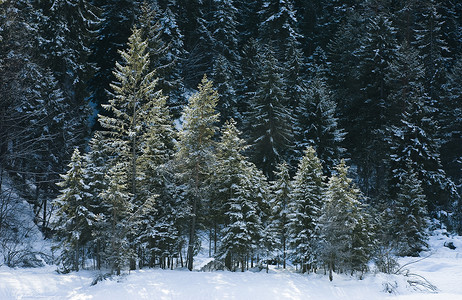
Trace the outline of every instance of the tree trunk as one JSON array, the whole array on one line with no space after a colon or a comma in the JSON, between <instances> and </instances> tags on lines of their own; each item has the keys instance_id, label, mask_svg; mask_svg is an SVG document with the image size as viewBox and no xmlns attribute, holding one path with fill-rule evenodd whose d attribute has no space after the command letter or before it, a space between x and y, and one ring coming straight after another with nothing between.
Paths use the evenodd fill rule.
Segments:
<instances>
[{"instance_id":1,"label":"tree trunk","mask_svg":"<svg viewBox=\"0 0 462 300\"><path fill-rule=\"evenodd\" d=\"M332 281L333 279L333 262L331 261L329 261L329 280Z\"/></svg>"},{"instance_id":2,"label":"tree trunk","mask_svg":"<svg viewBox=\"0 0 462 300\"><path fill-rule=\"evenodd\" d=\"M198 177L197 179L198 174L196 174L196 192L194 196L193 203L193 213L192 217L190 230L189 237L188 251L187 258L187 267L191 272L193 269L193 257L194 251L196 224L197 207L198 187Z\"/></svg>"},{"instance_id":3,"label":"tree trunk","mask_svg":"<svg viewBox=\"0 0 462 300\"><path fill-rule=\"evenodd\" d=\"M283 234L283 242L282 240L283 246L283 269L286 269L286 241L285 234Z\"/></svg>"},{"instance_id":4,"label":"tree trunk","mask_svg":"<svg viewBox=\"0 0 462 300\"><path fill-rule=\"evenodd\" d=\"M232 258L230 253L228 252L225 258L225 267L229 270L231 271L232 269Z\"/></svg>"}]
</instances>

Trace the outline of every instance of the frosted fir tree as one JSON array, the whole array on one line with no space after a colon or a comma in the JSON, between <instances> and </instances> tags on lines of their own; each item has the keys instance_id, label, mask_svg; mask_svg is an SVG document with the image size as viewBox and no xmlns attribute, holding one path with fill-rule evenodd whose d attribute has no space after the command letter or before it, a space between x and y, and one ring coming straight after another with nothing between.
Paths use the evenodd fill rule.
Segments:
<instances>
[{"instance_id":1,"label":"frosted fir tree","mask_svg":"<svg viewBox=\"0 0 462 300\"><path fill-rule=\"evenodd\" d=\"M427 93L432 101L432 105L437 105L436 101L439 100L443 92L442 88L446 80L445 64L447 66L447 58L449 51L447 43L444 39L444 35L442 28L444 21L439 11L441 8L441 4L433 0L425 0L418 3L415 10L416 14L413 45L418 49L425 67L425 76L424 85Z\"/></svg>"},{"instance_id":2,"label":"frosted fir tree","mask_svg":"<svg viewBox=\"0 0 462 300\"><path fill-rule=\"evenodd\" d=\"M104 130L99 136L104 142L109 155L108 164L112 167L125 167L126 182L122 186L128 190L122 191L131 196L130 203L138 208L130 217L131 227L140 226L139 222L144 218L152 214L148 211L152 206L161 186L157 180L162 165L171 158L173 151L173 129L166 104L166 99L156 87L155 70L149 70L149 54L147 50L148 43L141 38L141 29L133 28L133 32L129 39L128 49L120 52L122 59L122 63L116 63L114 74L117 79L111 86L113 91L112 98L107 105L102 106L112 114L108 116L99 115L99 121ZM121 236L120 239L129 239L134 252L139 246L137 239L138 235L144 232L144 228L138 227L138 232L126 232L127 236ZM133 259L130 267L135 268Z\"/></svg>"},{"instance_id":3,"label":"frosted fir tree","mask_svg":"<svg viewBox=\"0 0 462 300\"><path fill-rule=\"evenodd\" d=\"M193 260L194 250L196 243L196 231L198 227L198 218L203 205L207 198L206 191L208 182L212 172L212 166L215 160L214 150L217 144L213 139L217 131L216 125L219 119L219 114L216 110L216 106L218 101L218 93L212 89L212 83L204 76L198 87L198 92L190 97L188 103L183 112L183 125L179 133L177 148L178 149L175 157L179 173L180 179L186 186L187 199L190 210L190 217L188 249L187 266L190 271L193 267Z\"/></svg>"},{"instance_id":4,"label":"frosted fir tree","mask_svg":"<svg viewBox=\"0 0 462 300\"><path fill-rule=\"evenodd\" d=\"M298 33L296 13L292 0L281 0L279 1L263 1L262 7L259 13L259 15L261 22L259 27L262 40L264 44L274 42L276 56L279 60L283 59L286 52L286 48L294 48L294 45L299 44L298 39L302 36Z\"/></svg>"},{"instance_id":5,"label":"frosted fir tree","mask_svg":"<svg viewBox=\"0 0 462 300\"><path fill-rule=\"evenodd\" d=\"M247 179L244 177L250 175L246 172L247 164L246 159L243 154L246 147L244 141L239 137L240 133L236 127L236 123L232 119L227 121L222 129L221 141L217 144L217 159L216 172L212 179L214 189L212 206L215 218L215 222L221 230L220 235L220 244L216 254L218 258L223 259L227 268L234 271L238 262L242 268L245 264L246 256L250 255L254 249L252 247L254 241L252 240L251 223L258 220L258 209L254 200L246 198L249 188L246 184Z\"/></svg>"},{"instance_id":6,"label":"frosted fir tree","mask_svg":"<svg viewBox=\"0 0 462 300\"><path fill-rule=\"evenodd\" d=\"M420 252L428 247L427 241L428 239L428 227L430 223L427 215L426 202L426 198L420 181L417 176L416 172L412 169L410 161L407 165L407 172L401 179L398 193L394 202L393 217L392 222L394 230L393 232L395 249L397 254L403 256L418 256Z\"/></svg>"},{"instance_id":7,"label":"frosted fir tree","mask_svg":"<svg viewBox=\"0 0 462 300\"><path fill-rule=\"evenodd\" d=\"M435 136L436 123L432 117L432 111L431 106L427 103L431 100L424 96L418 98L414 98L414 101L408 101L399 126L395 126L391 127L392 135L390 139L391 146L390 165L391 177L390 181L393 183L399 183L407 174L408 164L410 163L418 178L421 182L424 193L426 195L428 208L431 213L436 213L441 210L447 209L451 200L457 198L457 191L455 185L447 176L445 172L442 168L439 150L438 140ZM392 191L392 195L396 195L396 191Z\"/></svg>"},{"instance_id":8,"label":"frosted fir tree","mask_svg":"<svg viewBox=\"0 0 462 300\"><path fill-rule=\"evenodd\" d=\"M237 80L236 91L236 108L240 115L244 116L250 111L250 102L247 100L254 97L257 89L257 85L259 81L259 74L254 70L259 70L261 67L261 59L260 55L262 48L255 38L252 38L244 44L241 51L240 69L241 75ZM235 120L241 127L239 128L248 128L250 125L244 117L240 120Z\"/></svg>"},{"instance_id":9,"label":"frosted fir tree","mask_svg":"<svg viewBox=\"0 0 462 300\"><path fill-rule=\"evenodd\" d=\"M207 3L201 0L192 0L188 1L177 1L176 6L177 18L181 31L184 36L184 45L188 55L185 60L183 66L183 72L185 85L190 88L194 88L201 80L202 74L209 74L213 63L213 54L210 50L213 46L212 34L208 26L211 22L210 5L212 3Z\"/></svg>"},{"instance_id":10,"label":"frosted fir tree","mask_svg":"<svg viewBox=\"0 0 462 300\"><path fill-rule=\"evenodd\" d=\"M353 101L351 114L349 118L350 127L347 138L351 143L350 151L352 160L358 165L357 174L362 178L361 185L367 196L375 197L379 194L381 186L385 180L385 172L379 172L384 169L383 162L389 154L386 139L386 129L395 115L394 108L388 100L390 89L390 84L387 78L389 64L394 60L398 47L397 32L389 18L382 13L367 19L365 37L361 39L356 54L359 60L357 67L357 78L359 86L356 94L357 100Z\"/></svg>"},{"instance_id":11,"label":"frosted fir tree","mask_svg":"<svg viewBox=\"0 0 462 300\"><path fill-rule=\"evenodd\" d=\"M101 200L107 208L107 213L104 217L102 228L105 243L102 255L104 260L111 270L111 272L120 275L123 270L129 267L130 261L136 257L132 247L131 242L128 237L131 230L134 229L131 216L135 208L129 188L130 184L128 171L129 164L126 160L125 162L120 161L111 167L106 177L107 187L100 195Z\"/></svg>"},{"instance_id":12,"label":"frosted fir tree","mask_svg":"<svg viewBox=\"0 0 462 300\"><path fill-rule=\"evenodd\" d=\"M231 118L241 121L242 117L238 109L237 103L236 90L235 90L237 82L235 78L235 72L236 74L235 66L232 66L230 61L220 54L216 58L214 63L212 72L211 77L212 75L216 88L216 89L220 96L220 101L218 104L217 108L220 113L220 115L222 122Z\"/></svg>"},{"instance_id":13,"label":"frosted fir tree","mask_svg":"<svg viewBox=\"0 0 462 300\"><path fill-rule=\"evenodd\" d=\"M91 195L89 203L89 208L95 215L95 220L90 247L95 258L97 270L103 266L102 256L105 240L104 233L106 216L108 216L109 204L101 200L101 193L107 189L108 183L106 179L110 168L110 155L112 151L109 145L106 144L101 132L96 132L89 142L89 152L85 153L84 157L85 179L89 187L88 191Z\"/></svg>"},{"instance_id":14,"label":"frosted fir tree","mask_svg":"<svg viewBox=\"0 0 462 300\"><path fill-rule=\"evenodd\" d=\"M240 137L241 133L236 127L236 122L232 119L226 121L221 130L221 139L217 145L216 164L214 168L215 172L211 179L211 184L214 188L211 192L210 207L211 227L211 242L213 239L213 249L215 254L217 251L217 243L220 239L220 232L225 224L224 209L224 203L228 202L230 198L235 197L240 185L240 179L242 171L242 162L246 159L243 154L244 151L247 147L243 139Z\"/></svg>"},{"instance_id":15,"label":"frosted fir tree","mask_svg":"<svg viewBox=\"0 0 462 300\"><path fill-rule=\"evenodd\" d=\"M181 62L185 56L183 41L183 36L179 30L175 16L168 7L165 11L157 9L151 4L144 0L141 6L141 15L138 22L141 28L143 38L147 40L150 60L150 70L156 70L156 76L158 79L157 87L164 95L168 96L167 103L174 116L179 117L180 112L180 108L184 103L183 95L184 91L184 85L181 73Z\"/></svg>"},{"instance_id":16,"label":"frosted fir tree","mask_svg":"<svg viewBox=\"0 0 462 300\"><path fill-rule=\"evenodd\" d=\"M242 272L245 270L249 258L260 253L267 254L266 248L271 242L271 236L265 236L264 224L264 220L266 216L264 207L266 203L268 194L268 188L264 183L263 175L260 171L256 169L255 165L244 160L241 164L240 179L238 184L233 187L235 190L233 196L227 199L224 204L225 226L221 232L222 238L218 254L220 258L224 259L225 265L230 269L235 271L239 265Z\"/></svg>"},{"instance_id":17,"label":"frosted fir tree","mask_svg":"<svg viewBox=\"0 0 462 300\"><path fill-rule=\"evenodd\" d=\"M359 271L362 274L370 258L370 254L372 243L368 235L359 235L366 228L367 217L359 201L360 191L353 185L352 180L347 175L348 169L343 159L336 169L338 173L330 178L325 195L326 199L321 211L321 215L319 219L319 241L317 254L319 255L320 263L324 265L328 270L329 274L329 280L333 281L333 271L340 273Z\"/></svg>"},{"instance_id":18,"label":"frosted fir tree","mask_svg":"<svg viewBox=\"0 0 462 300\"><path fill-rule=\"evenodd\" d=\"M212 35L213 50L216 54L221 55L232 64L237 63L239 59L238 48L238 36L236 16L238 12L234 4L235 1L231 0L214 0L213 3L214 8L212 20L210 23L210 31Z\"/></svg>"},{"instance_id":19,"label":"frosted fir tree","mask_svg":"<svg viewBox=\"0 0 462 300\"><path fill-rule=\"evenodd\" d=\"M460 104L462 103L462 82L461 78L458 74L462 74L462 57L458 57L448 75L448 81L444 88L445 93L444 97L441 101L440 109L441 117L439 120L443 134L441 140L442 144L440 150L442 163L448 175L458 184L462 184L462 144L459 142L462 138L462 108ZM459 225L459 230L462 229Z\"/></svg>"},{"instance_id":20,"label":"frosted fir tree","mask_svg":"<svg viewBox=\"0 0 462 300\"><path fill-rule=\"evenodd\" d=\"M145 177L143 168L139 165L147 159L143 155L143 151L146 151L145 137L150 130L154 130L150 125L155 124L161 128L165 123L165 109L161 104L166 102L160 91L156 90L156 81L154 77L154 71L148 70L149 62L149 55L147 51L147 42L142 40L140 29L133 28L133 33L129 39L127 51L120 51L122 58L122 63L116 63L114 74L117 79L111 86L113 91L111 101L102 107L111 112L111 116L99 115L99 122L104 129L103 134L108 143L122 143L127 147L122 149L113 148L113 154L114 165L119 160L129 164L129 172L130 190L135 202L143 203L143 199L138 199L144 188L143 181ZM163 140L158 143L166 142Z\"/></svg>"},{"instance_id":21,"label":"frosted fir tree","mask_svg":"<svg viewBox=\"0 0 462 300\"><path fill-rule=\"evenodd\" d=\"M148 265L152 265L155 257L161 258L161 265L166 268L166 265L162 259L173 256L179 250L175 248L178 238L178 231L176 227L176 202L173 196L174 192L173 190L174 178L172 161L174 154L174 140L176 135L166 102L166 97L159 96L152 99L154 106L148 113L145 121L148 129L141 136L142 143L141 148L141 153L138 160L139 168L144 176L141 180L141 185L140 194L145 201L150 204L143 209L143 214L138 217L140 223L137 229L136 236L136 241L141 244L142 251L144 252L144 259ZM146 263L141 260L140 263Z\"/></svg>"},{"instance_id":22,"label":"frosted fir tree","mask_svg":"<svg viewBox=\"0 0 462 300\"><path fill-rule=\"evenodd\" d=\"M56 238L59 242L59 247L62 251L59 260L65 273L71 270L78 271L80 266L84 266L84 257L85 249L92 238L93 231L92 228L95 221L96 217L89 207L91 195L89 192L89 187L86 182L82 160L79 150L76 148L68 165L69 169L65 175L61 175L62 181L57 184L61 189L60 194L54 203L57 207L56 214L56 219L54 222L56 233Z\"/></svg>"},{"instance_id":23,"label":"frosted fir tree","mask_svg":"<svg viewBox=\"0 0 462 300\"><path fill-rule=\"evenodd\" d=\"M317 156L315 151L311 146L305 150L304 155L299 164L297 172L292 183L292 188L288 205L289 212L288 216L288 238L290 250L290 255L295 263L300 264L302 273L315 269L317 262L316 251L318 243L318 233L316 229L321 212L321 208L325 189L324 179L321 162Z\"/></svg>"},{"instance_id":24,"label":"frosted fir tree","mask_svg":"<svg viewBox=\"0 0 462 300\"><path fill-rule=\"evenodd\" d=\"M289 165L284 162L279 164L275 175L276 179L271 186L272 194L270 202L271 210L272 208L270 219L270 226L278 243L277 248L281 252L283 269L287 268L286 267L287 252L288 246L288 234L289 212L290 194L292 190L291 181L289 170Z\"/></svg>"},{"instance_id":25,"label":"frosted fir tree","mask_svg":"<svg viewBox=\"0 0 462 300\"><path fill-rule=\"evenodd\" d=\"M345 151L342 145L345 134L339 127L337 115L337 108L329 88L324 78L316 76L312 80L306 92L306 96L300 104L297 110L297 130L298 140L297 149L304 149L309 146L314 147L323 166L323 171L325 175L329 176Z\"/></svg>"},{"instance_id":26,"label":"frosted fir tree","mask_svg":"<svg viewBox=\"0 0 462 300\"><path fill-rule=\"evenodd\" d=\"M270 180L273 180L275 169L278 163L286 158L290 148L294 146L292 125L294 122L288 107L288 99L285 93L285 83L282 76L283 72L281 67L269 46L260 56L262 60L261 73L254 96L251 100L248 115L249 130L251 150L250 148L252 161L257 165Z\"/></svg>"}]
</instances>

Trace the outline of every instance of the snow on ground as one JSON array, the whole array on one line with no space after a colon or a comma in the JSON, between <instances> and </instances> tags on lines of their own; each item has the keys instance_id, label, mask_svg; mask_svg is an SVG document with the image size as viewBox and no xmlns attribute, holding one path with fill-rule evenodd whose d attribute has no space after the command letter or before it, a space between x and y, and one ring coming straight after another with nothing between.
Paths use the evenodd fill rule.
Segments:
<instances>
[{"instance_id":1,"label":"snow on ground","mask_svg":"<svg viewBox=\"0 0 462 300\"><path fill-rule=\"evenodd\" d=\"M12 269L0 266L0 299L73 299L77 300L96 299L162 299L249 299L254 300L265 299L313 299L317 300L354 299L374 300L379 299L414 300L453 300L462 299L462 237L446 237L440 233L430 238L432 250L422 255L426 259L414 258L404 258L400 260L401 265L410 264L404 267L411 273L421 275L438 288L438 292L419 291L409 285L404 276L380 274L369 274L362 280L343 275L334 275L334 282L329 282L326 276L317 274L305 275L273 268L268 274L264 271L260 272L233 273L224 271L208 272L191 272L183 270L138 270L117 278L105 280L91 287L91 283L98 273L94 271L84 271L67 274L57 274L53 266L34 269ZM394 293L387 293L383 291L386 283L395 287ZM443 245L451 241L457 249L451 250Z\"/></svg>"}]
</instances>

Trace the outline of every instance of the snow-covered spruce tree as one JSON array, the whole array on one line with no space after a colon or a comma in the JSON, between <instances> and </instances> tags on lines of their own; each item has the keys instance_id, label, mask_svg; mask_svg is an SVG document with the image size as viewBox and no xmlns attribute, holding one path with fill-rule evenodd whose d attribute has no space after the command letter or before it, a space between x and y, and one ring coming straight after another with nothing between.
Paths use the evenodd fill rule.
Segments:
<instances>
[{"instance_id":1,"label":"snow-covered spruce tree","mask_svg":"<svg viewBox=\"0 0 462 300\"><path fill-rule=\"evenodd\" d=\"M265 250L263 245L266 243L262 218L264 215L260 206L265 203L267 194L263 194L261 189L265 188L261 179L263 178L262 173L251 163L244 161L241 171L241 178L238 186L236 186L236 194L223 204L226 218L226 224L221 233L222 237L220 249L221 257L225 259L225 265L232 270L236 270L239 265L242 272L247 266L248 259L255 255L261 250Z\"/></svg>"},{"instance_id":2,"label":"snow-covered spruce tree","mask_svg":"<svg viewBox=\"0 0 462 300\"><path fill-rule=\"evenodd\" d=\"M144 120L146 129L142 134L140 138L142 142L140 145L141 149L140 155L137 161L140 170L144 177L140 181L140 194L142 198L151 203L155 202L150 211L145 208L138 227L136 240L140 245L145 260L149 259L149 265L154 261L153 255L161 258L168 254L170 258L173 254L173 247L178 238L178 234L175 228L175 202L172 196L172 184L174 180L173 176L172 163L174 152L174 139L176 135L166 102L166 97L163 97L158 90L152 99L153 107L147 112ZM153 248L158 250L151 253L149 253ZM147 261L140 260L140 263L146 263Z\"/></svg>"},{"instance_id":3,"label":"snow-covered spruce tree","mask_svg":"<svg viewBox=\"0 0 462 300\"><path fill-rule=\"evenodd\" d=\"M129 211L131 224L127 225L140 231L136 233L122 231L129 236L121 236L120 240L128 238L134 251L140 246L136 242L137 235L144 230L138 227L139 222L152 206L158 186L153 186L151 179L146 174L154 169L153 165L161 164L169 157L168 148L172 148L171 136L172 130L164 97L161 92L156 90L156 81L154 77L154 71L148 70L149 64L149 55L147 51L147 42L141 39L141 29L133 28L133 32L129 39L127 51L120 51L122 58L122 63L116 63L114 74L117 79L111 86L113 91L112 98L107 105L102 106L110 112L110 116L99 115L99 121L103 130L100 136L104 141L109 152L109 159L108 164L113 168L118 167L117 172L125 172L123 185L117 181L118 187L123 186L127 190L119 191L130 195L130 204L138 209ZM133 259L130 267L135 268Z\"/></svg>"},{"instance_id":4,"label":"snow-covered spruce tree","mask_svg":"<svg viewBox=\"0 0 462 300\"><path fill-rule=\"evenodd\" d=\"M153 4L145 0L141 6L141 14L138 21L142 31L142 37L147 40L150 63L149 70L156 70L156 76L158 79L157 87L164 95L168 96L167 103L172 113L178 117L180 112L180 106L184 104L183 97L184 87L180 69L181 66L180 61L184 58L183 37L178 28L175 17L168 7L165 12L161 10L157 11Z\"/></svg>"},{"instance_id":5,"label":"snow-covered spruce tree","mask_svg":"<svg viewBox=\"0 0 462 300\"><path fill-rule=\"evenodd\" d=\"M315 151L312 147L308 147L305 151L305 155L300 161L297 172L292 183L292 190L290 194L290 201L287 206L289 210L287 227L288 231L288 241L290 249L290 256L294 262L300 264L302 273L315 269L318 258L316 256L316 251L318 243L318 234L316 230L317 223L321 212L322 200L325 189L324 177L322 171L322 165Z\"/></svg>"},{"instance_id":6,"label":"snow-covered spruce tree","mask_svg":"<svg viewBox=\"0 0 462 300\"><path fill-rule=\"evenodd\" d=\"M158 22L160 25L161 37L164 42L168 44L168 50L167 55L163 57L162 62L166 67L158 70L158 76L160 77L160 81L159 85L162 87L163 93L169 97L167 103L174 119L181 117L181 110L186 102L184 95L184 81L182 72L185 59L187 55L183 41L184 37L177 23L177 15L173 13L169 6L159 16Z\"/></svg>"},{"instance_id":7,"label":"snow-covered spruce tree","mask_svg":"<svg viewBox=\"0 0 462 300\"><path fill-rule=\"evenodd\" d=\"M325 194L326 199L321 211L321 215L319 219L319 238L317 256L318 254L320 264L327 268L329 273L329 280L333 281L333 272L363 272L367 270L367 264L371 257L372 241L372 237L369 230L368 217L359 201L360 191L353 185L352 180L347 175L348 169L343 159L337 167L337 175L333 175L330 179Z\"/></svg>"},{"instance_id":8,"label":"snow-covered spruce tree","mask_svg":"<svg viewBox=\"0 0 462 300\"><path fill-rule=\"evenodd\" d=\"M125 48L128 38L132 34L131 29L134 23L136 9L138 0L114 0L110 1L102 0L92 0L92 4L100 11L100 18L105 21L101 23L96 32L97 37L95 42L90 47L91 53L89 57L89 62L95 66L96 70L88 82L89 100L96 105L96 109L98 113L104 112L100 104L107 104L110 98L107 92L110 88L109 85L115 78L112 71L116 61L120 58L118 51Z\"/></svg>"},{"instance_id":9,"label":"snow-covered spruce tree","mask_svg":"<svg viewBox=\"0 0 462 300\"><path fill-rule=\"evenodd\" d=\"M128 161L120 161L120 160L112 166L106 176L107 187L100 195L101 200L108 209L104 221L101 227L105 243L102 255L104 260L113 273L120 275L121 271L129 267L129 262L136 256L128 237L130 232L133 228L133 224L131 224L133 212L135 207L132 201L133 196L129 191L130 184L128 171L130 165ZM127 143L118 144L118 149L128 148Z\"/></svg>"},{"instance_id":10,"label":"snow-covered spruce tree","mask_svg":"<svg viewBox=\"0 0 462 300\"><path fill-rule=\"evenodd\" d=\"M288 236L289 210L288 206L290 202L290 194L292 189L290 180L289 165L285 162L283 162L278 165L276 173L275 172L276 179L271 186L272 194L270 202L271 208L272 210L270 218L270 223L269 225L273 231L276 240L278 244L278 263L280 258L282 255L282 263L284 270L286 267Z\"/></svg>"},{"instance_id":11,"label":"snow-covered spruce tree","mask_svg":"<svg viewBox=\"0 0 462 300\"><path fill-rule=\"evenodd\" d=\"M247 129L251 126L244 117L250 111L250 106L249 99L254 98L259 80L259 73L254 70L259 70L261 66L259 54L262 48L256 39L252 38L244 44L241 51L239 64L241 75L237 80L236 91L236 109L241 117L241 119L237 119L235 120L241 128Z\"/></svg>"},{"instance_id":12,"label":"snow-covered spruce tree","mask_svg":"<svg viewBox=\"0 0 462 300\"><path fill-rule=\"evenodd\" d=\"M198 218L204 207L207 199L207 187L212 171L211 167L214 163L215 159L214 151L216 142L213 139L216 133L217 129L216 125L219 118L219 114L216 110L216 106L218 101L218 93L212 89L212 83L204 76L198 87L198 92L193 95L189 98L188 105L184 108L183 117L183 125L180 131L177 146L176 160L179 174L181 180L186 186L187 199L190 209L190 217L188 249L187 266L189 270L193 270L193 258L196 241L196 231L198 227Z\"/></svg>"},{"instance_id":13,"label":"snow-covered spruce tree","mask_svg":"<svg viewBox=\"0 0 462 300\"><path fill-rule=\"evenodd\" d=\"M439 106L441 107L439 123L441 126L441 131L443 132L441 150L440 149L442 163L447 173L451 178L459 187L459 195L462 191L462 143L459 143L462 139L462 79L460 75L462 72L462 57L458 57L451 70L448 75L448 81L444 88L444 98L440 101L444 103ZM455 223L458 231L462 233L462 223L456 221Z\"/></svg>"},{"instance_id":14,"label":"snow-covered spruce tree","mask_svg":"<svg viewBox=\"0 0 462 300\"><path fill-rule=\"evenodd\" d=\"M83 257L84 250L87 246L92 237L92 226L95 221L95 216L88 207L91 195L89 192L89 187L86 182L82 160L79 150L76 148L68 165L69 169L65 175L61 175L63 181L56 184L61 188L61 192L59 196L53 203L57 206L56 217L54 222L56 235L55 236L58 242L61 253L59 261L65 273L71 270L78 271L80 265L84 266L85 257Z\"/></svg>"},{"instance_id":15,"label":"snow-covered spruce tree","mask_svg":"<svg viewBox=\"0 0 462 300\"><path fill-rule=\"evenodd\" d=\"M393 198L397 193L392 189L408 173L407 166L410 162L412 168L417 174L418 178L421 182L427 201L427 207L430 213L435 215L442 210L449 210L451 199L455 199L457 195L456 188L454 184L447 176L442 167L440 157L438 142L435 136L436 123L432 117L432 107L427 103L431 100L424 94L420 94L420 97L414 97L410 94L406 103L406 107L399 125L391 127L390 147L392 151L389 160L391 176L390 180L391 194Z\"/></svg>"},{"instance_id":16,"label":"snow-covered spruce tree","mask_svg":"<svg viewBox=\"0 0 462 300\"><path fill-rule=\"evenodd\" d=\"M178 22L181 31L184 35L184 46L188 54L183 65L183 72L185 85L189 88L194 88L201 80L202 74L210 74L211 68L213 64L213 56L210 50L212 46L212 35L208 27L211 22L211 2L207 2L200 0L191 0L187 1L176 1L176 10L178 17Z\"/></svg>"},{"instance_id":17,"label":"snow-covered spruce tree","mask_svg":"<svg viewBox=\"0 0 462 300\"><path fill-rule=\"evenodd\" d=\"M296 14L292 0L281 0L277 1L263 1L262 7L259 12L260 22L259 30L262 43L266 44L274 42L276 56L278 60L282 60L285 56L287 47L292 47L296 44L298 44L297 40L301 37L298 32Z\"/></svg>"},{"instance_id":18,"label":"snow-covered spruce tree","mask_svg":"<svg viewBox=\"0 0 462 300\"><path fill-rule=\"evenodd\" d=\"M209 206L210 210L209 214L210 218L210 243L214 244L209 246L213 249L214 254L217 254L217 244L221 239L220 232L225 224L224 208L224 204L228 202L230 198L234 197L240 184L240 179L242 171L242 162L245 158L243 152L247 147L244 142L240 137L240 133L236 126L236 122L232 119L226 121L221 130L221 139L217 145L216 164L214 168L214 174L211 178L211 184L213 188L211 191L210 204Z\"/></svg>"},{"instance_id":19,"label":"snow-covered spruce tree","mask_svg":"<svg viewBox=\"0 0 462 300\"><path fill-rule=\"evenodd\" d=\"M352 114L348 116L349 120L346 139L350 146L351 157L354 164L358 166L357 171L361 179L358 184L368 197L376 197L385 181L385 175L383 162L389 153L386 141L386 129L395 114L392 106L388 99L390 87L387 80L388 66L395 56L398 46L396 35L396 30L388 17L382 13L367 19L364 38L360 40L360 44L355 53L359 60L356 70L359 88L356 92L356 100L352 100Z\"/></svg>"},{"instance_id":20,"label":"snow-covered spruce tree","mask_svg":"<svg viewBox=\"0 0 462 300\"><path fill-rule=\"evenodd\" d=\"M240 58L238 50L238 36L236 15L238 13L232 0L214 0L212 4L214 8L212 14L212 19L209 25L209 30L211 35L212 45L211 51L213 52L213 66L211 76L215 86L220 96L220 101L217 108L220 113L221 123L223 123L230 118L240 121L240 117L237 111L237 99L235 93L236 83L236 79L240 72L238 70Z\"/></svg>"},{"instance_id":21,"label":"snow-covered spruce tree","mask_svg":"<svg viewBox=\"0 0 462 300\"><path fill-rule=\"evenodd\" d=\"M270 46L263 51L264 52L259 54L261 61L261 75L257 85L254 97L250 99L250 108L246 118L249 125L250 147L252 161L258 166L271 181L274 177L274 172L278 163L285 159L290 149L294 145L293 136L293 132L291 126L294 122L288 107L288 101L285 91L285 83L282 76L283 71Z\"/></svg>"},{"instance_id":22,"label":"snow-covered spruce tree","mask_svg":"<svg viewBox=\"0 0 462 300\"><path fill-rule=\"evenodd\" d=\"M403 256L418 256L419 252L427 248L428 232L429 220L427 216L426 203L426 198L420 182L415 171L413 170L409 161L407 167L407 172L402 176L401 181L398 185L399 189L394 202L393 211L393 221L392 221L394 232L393 231L395 249L397 254Z\"/></svg>"},{"instance_id":23,"label":"snow-covered spruce tree","mask_svg":"<svg viewBox=\"0 0 462 300\"><path fill-rule=\"evenodd\" d=\"M216 255L218 259L223 259L227 268L231 270L236 270L237 264L241 264L241 268L245 268L247 257L253 252L252 243L252 232L249 231L251 223L259 220L255 215L258 213L253 199L246 199L243 191L247 188L244 184L246 176L250 175L246 172L246 159L243 154L246 147L236 127L236 123L231 119L223 125L221 139L217 146L217 161L215 174L212 178L212 183L214 187L212 208L215 230L220 229L220 243ZM245 220L248 215L249 223Z\"/></svg>"},{"instance_id":24,"label":"snow-covered spruce tree","mask_svg":"<svg viewBox=\"0 0 462 300\"><path fill-rule=\"evenodd\" d=\"M315 147L318 156L323 166L323 171L326 176L330 176L345 150L342 146L345 134L339 127L336 115L337 108L330 91L325 81L325 78L315 76L308 87L306 96L297 108L297 132L298 138L297 149L305 149L309 146Z\"/></svg>"},{"instance_id":25,"label":"snow-covered spruce tree","mask_svg":"<svg viewBox=\"0 0 462 300\"><path fill-rule=\"evenodd\" d=\"M432 105L436 105L443 93L442 88L446 80L445 76L446 72L445 68L448 52L448 47L447 43L444 39L442 28L444 21L439 11L442 7L440 2L432 0L419 1L416 5L414 12L416 13L413 45L418 49L425 67L425 76L424 85L427 93L432 101Z\"/></svg>"},{"instance_id":26,"label":"snow-covered spruce tree","mask_svg":"<svg viewBox=\"0 0 462 300\"><path fill-rule=\"evenodd\" d=\"M232 66L230 61L222 55L218 55L215 59L213 67L212 75L216 88L216 89L220 96L220 102L217 108L220 113L220 118L223 122L231 118L238 120L243 119L238 110L237 100L235 88L236 87L235 72L235 66Z\"/></svg>"},{"instance_id":27,"label":"snow-covered spruce tree","mask_svg":"<svg viewBox=\"0 0 462 300\"><path fill-rule=\"evenodd\" d=\"M104 247L105 239L104 232L105 228L104 223L108 218L109 204L101 200L101 193L107 189L108 183L106 180L110 167L109 159L112 152L110 145L106 145L102 133L97 131L89 142L89 152L85 153L84 158L84 169L85 181L88 186L88 191L91 195L89 201L88 208L95 216L95 221L93 225L92 239L89 243L90 252L95 262L97 269L101 269L103 261L102 260L102 252Z\"/></svg>"}]
</instances>

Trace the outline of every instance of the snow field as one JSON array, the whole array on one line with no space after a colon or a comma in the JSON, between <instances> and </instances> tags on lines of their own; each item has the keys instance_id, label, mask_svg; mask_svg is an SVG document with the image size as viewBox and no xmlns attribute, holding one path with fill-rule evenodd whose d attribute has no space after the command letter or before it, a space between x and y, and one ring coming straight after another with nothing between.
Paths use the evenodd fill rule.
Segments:
<instances>
[{"instance_id":1,"label":"snow field","mask_svg":"<svg viewBox=\"0 0 462 300\"><path fill-rule=\"evenodd\" d=\"M412 300L462 300L462 237L449 237L439 234L430 238L431 252L421 254L424 259L407 257L400 260L401 265L410 264L404 267L411 273L421 275L438 288L438 293L433 293L410 286L407 282L407 278L401 275L369 274L362 280L350 276L334 274L334 281L330 283L327 277L321 274L302 275L290 271L273 268L269 271L236 273L224 271L208 272L191 272L184 270L168 270L150 269L133 271L128 275L102 281L94 286L90 285L99 272L93 271L84 271L67 274L56 274L54 266L32 269L12 269L0 266L0 300L19 299L71 299L75 300L100 299L117 300L138 299L180 300L189 299L194 300L203 299L270 300L274 299L309 300L377 300L381 299ZM384 292L385 283L395 286L392 294ZM451 240L456 247L453 251L443 245Z\"/></svg>"}]
</instances>

